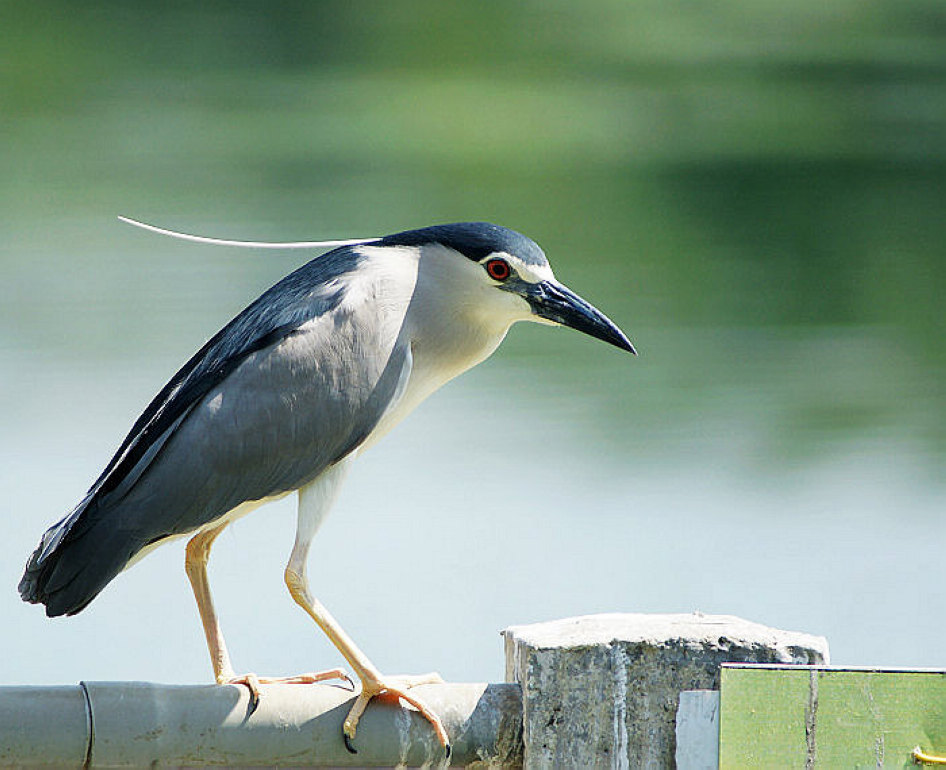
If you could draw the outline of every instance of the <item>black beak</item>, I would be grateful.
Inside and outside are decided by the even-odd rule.
[[[524,283],[519,288],[532,308],[533,314],[590,335],[636,355],[636,350],[623,332],[601,312],[563,285],[550,281],[543,281],[533,284]]]

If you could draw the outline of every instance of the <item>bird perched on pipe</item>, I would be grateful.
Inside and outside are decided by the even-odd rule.
[[[606,316],[556,280],[542,249],[528,237],[494,224],[475,222],[431,226],[369,240],[280,244],[221,241],[143,226],[183,238],[240,245],[306,247],[344,244],[297,269],[270,288],[212,337],[168,382],[139,417],[113,457],[78,506],[46,532],[29,560],[18,590],[25,601],[44,604],[48,616],[73,615],[87,606],[113,578],[156,546],[186,535],[185,568],[195,595],[217,682],[245,684],[258,704],[261,684],[276,681],[306,683],[347,676],[339,669],[281,679],[234,673],[211,596],[206,568],[212,542],[229,523],[265,502],[298,490],[298,529],[284,577],[292,597],[328,635],[360,681],[361,689],[342,728],[350,750],[359,719],[373,696],[401,698],[422,712],[449,753],[449,741],[440,720],[411,689],[438,676],[383,676],[311,593],[305,573],[310,542],[331,507],[352,460],[379,439],[436,389],[492,354],[515,321],[530,321],[571,327],[634,354],[632,343]]]

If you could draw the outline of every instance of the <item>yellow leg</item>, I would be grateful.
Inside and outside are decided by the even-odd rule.
[[[211,595],[207,573],[207,564],[212,543],[227,525],[224,523],[215,528],[206,530],[195,535],[188,543],[185,550],[185,570],[191,584],[204,630],[214,672],[215,679],[218,684],[227,683],[235,677]]]
[[[402,699],[418,710],[431,724],[448,757],[450,753],[449,738],[441,720],[421,699],[409,692],[411,688],[424,684],[442,683],[443,679],[436,673],[414,676],[383,677],[323,605],[310,594],[305,573],[305,563],[293,558],[285,572],[285,581],[292,597],[313,619],[348,662],[361,682],[361,690],[343,725],[343,730],[346,746],[352,753],[356,753],[351,743],[355,736],[357,725],[370,700],[376,697]]]
[[[220,684],[242,684],[248,687],[251,697],[251,709],[255,711],[260,699],[260,684],[278,683],[299,684],[313,683],[335,678],[351,681],[345,672],[339,669],[280,678],[266,677],[262,678],[250,673],[238,677],[234,673],[212,598],[207,573],[207,565],[212,544],[225,527],[225,523],[218,526],[198,533],[188,543],[185,550],[185,570],[194,592],[210,655],[216,682]]]
[[[430,722],[449,759],[451,751],[448,736],[440,719],[425,703],[409,690],[421,684],[442,682],[441,677],[435,673],[411,677],[383,677],[332,616],[310,593],[306,576],[307,557],[312,540],[335,499],[354,453],[329,468],[317,479],[300,489],[296,538],[285,574],[285,581],[292,597],[318,625],[348,662],[361,682],[361,690],[343,725],[343,734],[346,746],[352,753],[356,753],[352,745],[359,720],[371,699],[375,697],[401,699],[413,706]]]

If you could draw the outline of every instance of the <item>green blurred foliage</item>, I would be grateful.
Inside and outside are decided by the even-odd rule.
[[[663,441],[693,441],[692,425],[750,431],[751,454],[776,457],[816,454],[836,441],[916,440],[937,458],[946,447],[942,292],[946,288],[946,5],[933,1],[5,3],[0,27],[0,346],[55,350],[112,347],[120,355],[168,313],[205,333],[274,277],[272,263],[250,257],[201,256],[168,245],[142,247],[140,236],[102,234],[116,212],[227,237],[294,239],[370,235],[443,221],[489,218],[533,235],[545,247],[562,278],[620,320],[644,353],[610,412],[599,416],[600,438],[648,452],[658,434]],[[514,334],[507,345],[526,382],[533,360],[564,348],[573,365],[541,388],[563,401],[578,387],[592,387],[582,365],[603,366],[591,347],[538,330]],[[149,269],[158,311],[141,311],[142,296],[126,289],[142,266],[125,264],[127,249],[162,249],[172,256]],[[67,345],[48,309],[76,309]],[[219,284],[224,265],[239,265],[245,286]],[[616,420],[641,437],[637,443],[613,428]]]

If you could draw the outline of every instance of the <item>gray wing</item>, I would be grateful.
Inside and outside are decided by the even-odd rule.
[[[217,519],[242,502],[261,499],[297,488],[361,445],[387,409],[410,362],[409,344],[400,341],[398,324],[376,316],[396,310],[367,301],[346,302],[346,293],[361,258],[352,248],[342,248],[314,260],[273,287],[228,324],[183,367],[149,405],[86,497],[68,516],[48,530],[29,561],[19,589],[24,600],[45,603],[50,616],[80,611],[141,548],[169,536],[189,532]]]
[[[224,380],[209,391],[176,428],[151,465],[126,491],[121,484],[114,492],[123,496],[123,503],[149,512],[139,524],[144,530],[151,529],[150,540],[193,530],[215,520],[243,502],[261,499],[300,488],[359,446],[369,435],[392,402],[409,361],[408,345],[394,339],[378,340],[369,305],[356,314],[336,310],[298,328],[277,343],[251,354]],[[156,511],[151,501],[161,499],[161,511]]]

